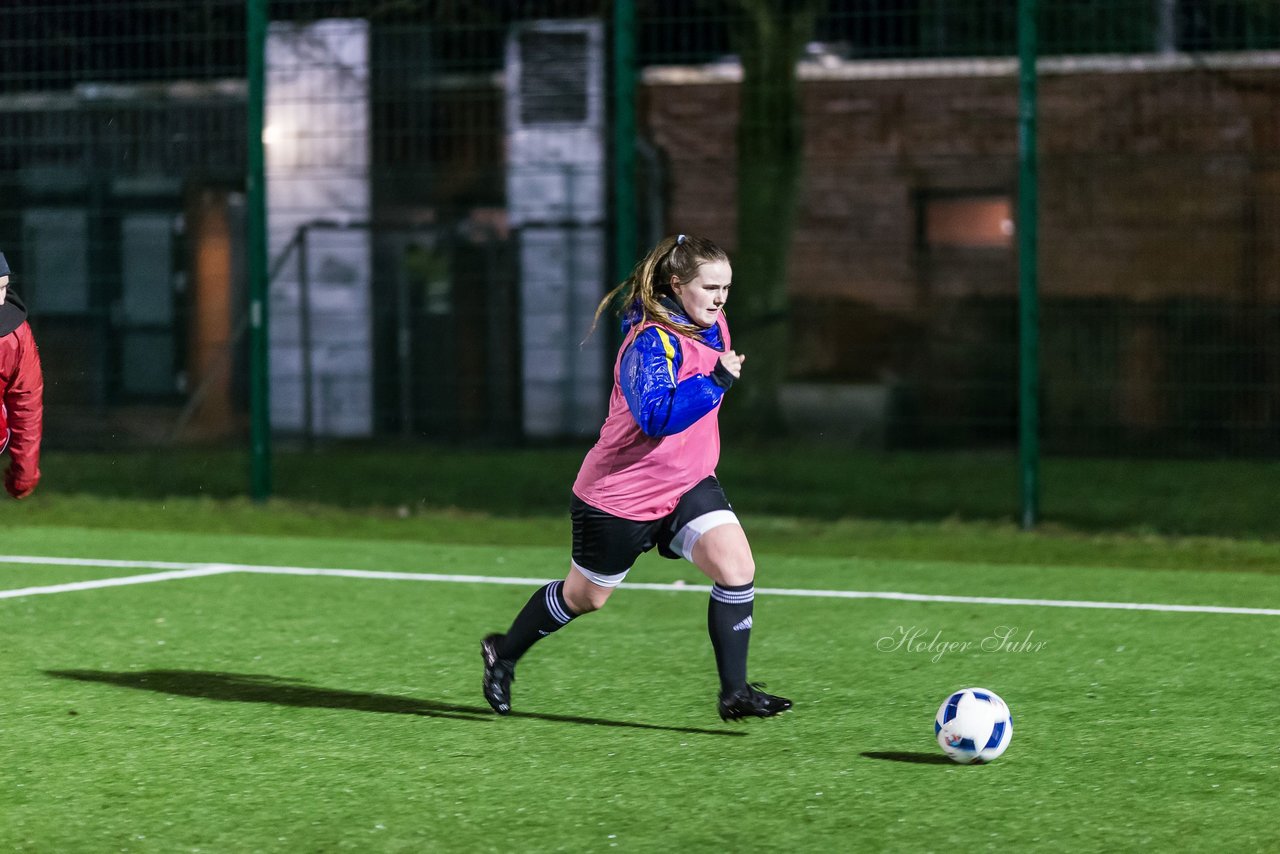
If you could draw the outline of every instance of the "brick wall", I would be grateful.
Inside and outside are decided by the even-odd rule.
[[[1276,298],[1277,186],[1280,182],[1280,66],[1272,69],[1112,72],[1043,74],[1040,83],[1041,279],[1049,296],[1121,296],[1152,300],[1172,296],[1237,297],[1265,294]],[[952,78],[811,80],[802,85],[806,141],[804,181],[790,284],[793,294],[865,299],[887,308],[911,306],[918,302],[917,194],[930,191],[1017,190],[1017,88],[1012,74]],[[669,162],[669,228],[703,232],[731,247],[734,239],[735,133],[739,86],[734,80],[701,82],[694,75],[689,83],[647,82],[642,103],[642,126]]]
[[[1275,448],[1280,404],[1280,333],[1280,56],[1238,55],[1234,57],[1125,59],[1047,62],[1039,81],[1040,274],[1046,424],[1051,446],[1079,448]],[[1014,63],[991,61],[966,76],[939,76],[922,63],[850,66],[831,74],[802,73],[806,162],[788,281],[793,307],[792,376],[798,379],[896,383],[911,392],[921,441],[1012,438],[1016,410],[1017,262],[1013,241],[1003,248],[926,247],[921,240],[921,200],[937,194],[1000,194],[1017,199],[1017,93]],[[642,128],[668,163],[667,230],[704,233],[732,250],[735,237],[735,135],[739,84],[731,73],[647,74],[642,101]]]

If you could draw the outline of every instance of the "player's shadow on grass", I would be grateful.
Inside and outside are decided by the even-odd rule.
[[[122,672],[87,670],[46,670],[45,674],[56,678],[99,683],[176,695],[222,701],[263,703],[294,707],[344,709],[356,711],[423,716],[475,721],[493,721],[497,716],[487,707],[455,705],[405,696],[368,693],[318,687],[301,680],[283,678],[267,675],[185,670],[155,670]],[[535,719],[555,722],[723,736],[743,736],[743,732],[668,726],[635,722],[542,713],[512,712],[509,717]]]
[[[942,764],[951,765],[956,764],[944,755],[933,753],[895,751],[870,751],[860,753],[862,757],[879,760],[923,764]]]

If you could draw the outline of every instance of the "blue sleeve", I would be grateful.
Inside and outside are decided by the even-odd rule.
[[[619,382],[631,412],[644,434],[655,438],[679,433],[713,410],[720,402],[732,378],[726,371],[690,377],[681,382],[676,382],[682,362],[681,348],[673,333],[656,327],[649,327],[638,335],[623,355],[620,363]]]

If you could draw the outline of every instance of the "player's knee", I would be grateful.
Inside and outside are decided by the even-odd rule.
[[[726,586],[740,586],[754,582],[755,566],[752,551],[740,526],[736,525],[724,525],[712,528],[702,535],[692,547],[690,557],[692,562],[715,582]]]
[[[736,586],[753,583],[756,567],[751,550],[744,544],[740,547],[732,547],[717,551],[710,562],[715,569],[711,574],[714,580],[723,585]]]
[[[598,610],[603,606],[610,596],[612,589],[593,584],[587,584],[571,590],[566,588],[564,592],[566,602],[575,615],[580,615]]]
[[[755,564],[753,559],[749,554],[736,560],[728,562],[721,566],[719,574],[721,577],[719,583],[728,586],[739,586],[754,582],[755,570]]]

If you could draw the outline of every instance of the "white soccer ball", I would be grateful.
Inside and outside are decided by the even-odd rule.
[[[1003,754],[1012,739],[1014,725],[1008,705],[995,693],[983,688],[965,688],[951,694],[940,706],[935,719],[935,733],[939,746],[948,757],[957,763],[966,764],[991,762]]]

